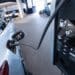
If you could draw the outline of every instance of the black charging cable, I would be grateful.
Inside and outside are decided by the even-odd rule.
[[[45,36],[50,25],[55,17],[57,13],[60,9],[62,5],[63,5],[66,0],[61,0],[55,9],[55,10],[52,15],[53,16],[50,16],[49,20],[45,28],[41,38],[38,46],[37,49],[39,49],[42,43]]]
[[[35,50],[38,50],[40,47],[43,41],[48,29],[51,24],[57,13],[60,9],[62,5],[63,5],[65,1],[68,1],[66,0],[60,0],[60,1],[56,7],[54,12],[53,12],[52,16],[50,16],[49,20],[46,26],[42,35],[39,43],[37,47],[38,48],[35,48],[32,46],[25,44],[20,44],[15,42],[14,44],[11,44],[11,46],[15,46],[22,45],[30,47]]]
[[[60,0],[60,1],[56,7],[54,12],[53,12],[52,16],[50,16],[49,20],[44,30],[39,43],[37,47],[38,48],[35,48],[32,46],[25,44],[20,44],[22,45],[30,47],[35,50],[38,50],[40,47],[43,41],[49,27],[56,15],[60,9],[62,5],[63,5],[65,1],[68,1],[66,0]]]

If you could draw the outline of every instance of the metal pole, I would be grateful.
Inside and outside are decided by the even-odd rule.
[[[48,6],[47,5],[47,0],[44,0],[44,7]]]
[[[23,10],[22,6],[21,2],[22,4],[21,0],[16,0],[19,11],[20,17],[23,18],[24,13]]]
[[[27,0],[26,1],[26,8],[28,11],[28,4]]]

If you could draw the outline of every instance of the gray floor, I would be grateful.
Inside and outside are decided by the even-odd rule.
[[[26,46],[22,46],[22,52],[26,65],[27,69],[31,72],[34,74],[32,75],[60,75],[60,73],[59,69],[55,66],[52,65],[50,61],[50,42],[51,44],[50,40],[49,29],[42,44],[39,50],[35,51],[35,50],[31,48]],[[48,17],[44,16],[39,16],[39,14],[37,13],[30,15],[25,15],[24,19],[19,19],[15,20],[16,24],[17,31],[18,30],[23,30],[25,33],[25,37],[21,42],[21,43],[25,43],[26,45],[26,43],[33,46],[33,47],[37,47],[38,44],[44,28],[48,20]]]

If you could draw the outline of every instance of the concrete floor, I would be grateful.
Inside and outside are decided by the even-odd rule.
[[[33,75],[60,75],[60,73],[59,69],[55,66],[52,65],[50,61],[50,42],[51,44],[50,40],[49,29],[42,44],[39,50],[36,51],[33,49],[24,45],[23,47],[22,45],[22,52],[26,65],[27,69],[31,72],[32,72]],[[23,43],[28,44],[36,48],[37,47],[43,31],[44,27],[45,27],[48,20],[48,17],[44,16],[41,16],[37,13],[30,15],[25,15],[24,19],[16,19],[15,21],[17,30],[23,30],[25,33],[25,38],[20,42]]]

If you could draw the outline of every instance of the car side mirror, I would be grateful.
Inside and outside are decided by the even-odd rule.
[[[19,41],[24,38],[24,32],[20,31],[18,32],[17,32],[12,36],[13,40],[18,41]]]

